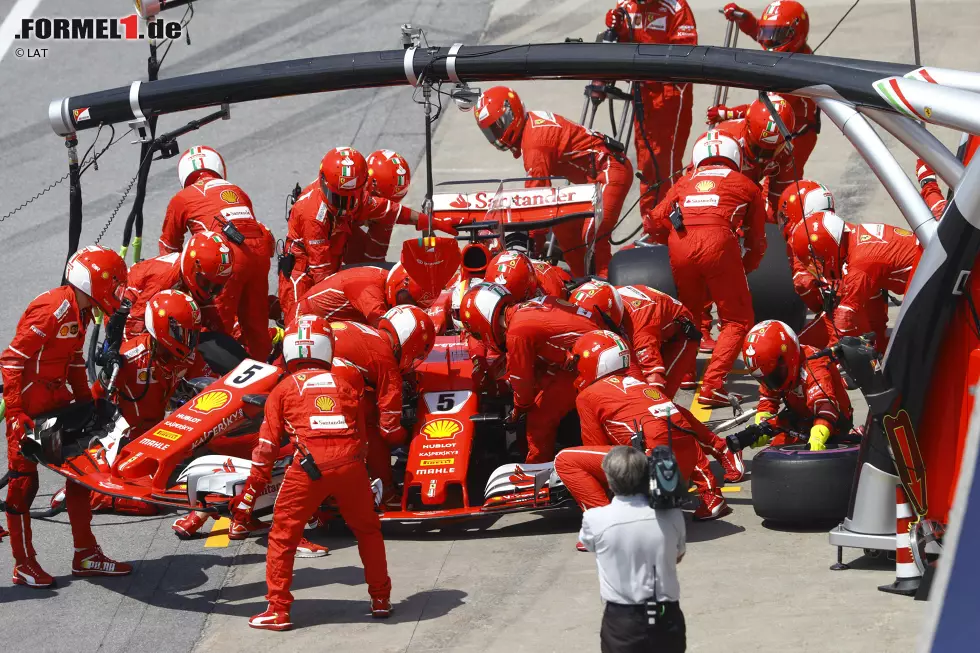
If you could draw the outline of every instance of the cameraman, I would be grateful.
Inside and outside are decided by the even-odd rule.
[[[648,458],[640,451],[628,446],[616,446],[603,458],[602,467],[614,496],[610,505],[589,510],[584,513],[579,539],[588,550],[596,553],[602,599],[606,602],[600,634],[602,653],[621,653],[647,651],[682,653],[686,650],[686,629],[683,614],[679,606],[679,584],[675,569],[685,553],[685,525],[681,509],[653,510],[646,491],[649,483]]]

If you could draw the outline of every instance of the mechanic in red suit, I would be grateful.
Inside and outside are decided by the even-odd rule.
[[[259,443],[252,454],[252,470],[241,495],[231,501],[234,521],[251,521],[255,501],[271,478],[271,469],[279,454],[281,441],[288,437],[297,449],[277,496],[267,555],[268,610],[249,619],[250,627],[280,631],[292,628],[289,612],[294,598],[290,592],[296,548],[303,535],[304,526],[327,497],[332,496],[342,517],[356,537],[371,600],[372,617],[389,617],[391,584],[387,571],[385,546],[365,464],[366,444],[363,432],[363,382],[353,367],[332,364],[334,357],[331,329],[325,318],[301,315],[286,331],[282,347],[287,373],[267,398]]]
[[[415,224],[420,231],[427,231],[431,222],[434,228],[456,235],[450,220],[429,218],[397,203],[382,199],[370,194],[368,166],[363,156],[355,148],[339,147],[328,152],[321,161],[318,179],[306,187],[290,211],[284,255],[280,261],[278,294],[284,316],[294,315],[297,302],[315,285],[340,269],[351,233],[362,224],[373,222],[407,224]]]
[[[823,309],[823,299],[820,288],[821,284],[794,254],[790,242],[792,231],[801,220],[819,211],[835,211],[835,201],[831,192],[823,185],[810,180],[800,180],[791,184],[783,191],[776,208],[776,219],[782,231],[786,244],[787,255],[793,274],[794,289],[811,311],[819,314]]]
[[[589,130],[556,114],[538,111],[526,111],[517,93],[508,87],[496,86],[483,92],[474,111],[478,125],[492,145],[502,151],[510,151],[515,158],[522,158],[527,176],[537,179],[526,181],[526,188],[551,186],[550,176],[564,177],[574,184],[599,183],[602,196],[603,216],[597,232],[594,219],[588,219],[584,223],[568,222],[554,227],[554,233],[574,276],[584,276],[588,272],[585,268],[585,244],[595,242],[594,262],[597,275],[605,276],[611,254],[610,236],[613,226],[617,223],[632,182],[632,165],[622,151],[622,146],[603,135]]]
[[[367,390],[365,424],[368,446],[367,464],[372,477],[381,479],[383,487],[382,503],[390,509],[401,509],[401,499],[395,490],[391,467],[391,449],[404,443],[407,435],[401,423],[403,374],[409,372],[432,351],[435,339],[435,330],[431,319],[425,311],[414,306],[402,305],[388,310],[381,318],[377,329],[355,322],[330,322],[334,343],[334,355],[352,364],[361,374]]]
[[[561,298],[567,298],[568,294],[568,285],[572,280],[571,275],[561,267],[549,263],[545,261],[530,259],[535,271],[536,280],[539,289],[543,294]]]
[[[506,355],[506,372],[513,390],[514,407],[508,421],[515,422],[526,417],[527,463],[544,463],[553,460],[558,427],[562,418],[574,409],[573,372],[567,369],[567,353],[579,336],[601,327],[598,316],[557,298],[541,297],[515,306],[515,299],[505,287],[490,283],[481,283],[472,287],[464,296],[460,311],[462,320],[469,332],[487,345]]]
[[[728,406],[730,394],[723,384],[738,354],[745,334],[755,321],[746,275],[760,264],[766,248],[765,229],[765,204],[758,186],[740,172],[741,149],[731,135],[713,129],[698,139],[693,151],[693,169],[673,186],[667,196],[651,213],[643,215],[644,229],[653,239],[668,245],[670,261],[680,300],[692,315],[700,315],[709,297],[716,303],[721,324],[716,346],[703,376],[699,399],[701,404],[709,406]],[[743,235],[744,251],[738,236],[739,229]]]
[[[575,403],[580,418],[583,446],[563,449],[555,458],[555,471],[583,510],[608,505],[608,485],[601,467],[602,459],[614,445],[630,446],[637,428],[642,432],[646,449],[652,449],[660,445],[670,446],[676,457],[682,477],[696,486],[702,502],[694,514],[695,521],[715,519],[728,515],[731,511],[715,482],[691,430],[691,423],[661,390],[627,374],[631,364],[630,348],[622,338],[610,331],[594,331],[579,338],[571,352],[577,371],[575,386],[578,393]]]
[[[240,187],[227,181],[224,159],[210,147],[196,146],[185,152],[178,163],[178,175],[182,189],[170,200],[164,220],[159,246],[161,255],[177,253],[183,249],[185,232],[189,231],[193,235],[206,231],[224,233],[234,254],[234,271],[223,290],[216,298],[216,306],[223,322],[227,325],[239,324],[242,342],[252,358],[265,362],[271,351],[268,304],[269,287],[268,280],[271,259],[275,250],[275,240],[270,231],[254,217],[251,199]]]
[[[920,185],[920,194],[932,213],[936,219],[940,219],[946,207],[947,203],[946,197],[942,193],[937,181],[936,175],[933,169],[920,159],[916,160],[916,172],[918,181]]]
[[[700,334],[689,311],[677,299],[646,286],[626,286],[617,288],[603,281],[590,281],[580,286],[572,292],[571,301],[580,307],[603,316],[608,327],[623,335],[633,351],[629,373],[633,378],[643,380],[672,400],[680,385],[685,370],[693,366],[697,357]],[[726,481],[738,483],[744,476],[745,470],[740,453],[732,452],[723,440],[706,427],[685,407],[678,405],[677,410],[689,424],[695,438],[704,450],[712,455],[723,468]]]
[[[888,293],[904,294],[913,270],[921,256],[922,248],[911,231],[883,224],[848,224],[833,212],[825,211],[813,214],[794,228],[791,242],[794,253],[803,265],[811,267],[816,274],[836,285],[836,294],[839,300],[832,318],[836,337],[862,335],[871,331],[875,333],[875,348],[882,353],[887,349]]]
[[[782,321],[767,320],[753,327],[746,338],[742,353],[746,367],[760,383],[760,399],[755,420],[757,425],[765,420],[777,427],[799,431],[809,430],[809,450],[825,450],[828,439],[835,435],[848,433],[852,426],[853,413],[844,382],[836,365],[829,357],[807,360],[819,350],[800,344],[794,331]],[[784,444],[789,439],[785,433],[779,433],[774,440],[774,444]],[[769,443],[769,436],[761,436],[752,446],[757,447]],[[777,416],[781,404],[788,409],[789,415]]]
[[[297,305],[297,314],[317,315],[332,321],[350,321],[377,327],[382,316],[390,307],[402,304],[416,305],[426,308],[436,299],[427,293],[407,273],[399,262],[390,270],[369,266],[345,269],[330,276],[310,289]],[[292,316],[287,316],[288,323]]]
[[[639,94],[634,117],[637,164],[642,174],[640,204],[641,213],[651,211],[683,169],[683,161],[693,120],[693,85],[656,82],[635,82],[633,91]],[[695,18],[687,0],[620,0],[616,8],[609,10],[606,15],[606,26],[617,34],[619,42],[647,43],[697,46],[698,38]],[[656,183],[660,183],[659,188],[651,188]]]
[[[773,213],[781,195],[802,173],[802,167],[797,164],[783,137],[765,104],[758,100],[749,105],[744,118],[722,122],[714,128],[735,137],[742,149],[741,173],[764,189],[768,183],[767,208],[769,214]],[[792,133],[795,125],[795,117],[791,105],[781,96],[770,94],[770,98],[776,111],[788,130]]]
[[[11,580],[15,584],[44,588],[55,585],[55,579],[40,567],[32,542],[30,508],[38,490],[37,463],[27,459],[21,451],[21,442],[39,415],[67,407],[72,402],[84,403],[92,400],[82,353],[88,323],[95,307],[108,316],[120,307],[127,276],[126,265],[117,253],[99,246],[90,246],[74,254],[68,262],[65,276],[67,284],[40,295],[31,302],[19,321],[12,341],[0,356],[6,414],[7,457],[9,481],[5,507],[14,563]],[[90,491],[80,484],[69,482],[66,489],[66,503],[74,544],[72,576],[116,576],[130,574],[132,565],[112,560],[103,553],[91,529]]]
[[[385,260],[389,246],[393,229],[401,212],[394,209],[403,201],[411,182],[410,168],[404,157],[391,150],[379,150],[370,154],[366,159],[368,179],[365,189],[365,201],[375,204],[377,208],[369,209],[370,215],[383,211],[381,218],[355,224],[351,231],[344,256],[344,263],[377,263]]]
[[[124,297],[132,303],[130,315],[125,326],[125,338],[130,339],[147,332],[145,318],[148,301],[163,290],[175,290],[187,293],[194,299],[200,309],[202,326],[211,331],[231,334],[234,324],[225,324],[215,305],[215,299],[232,277],[234,266],[234,253],[225,237],[218,233],[202,232],[191,236],[181,253],[167,254],[135,263],[129,273]]]
[[[747,10],[734,3],[728,3],[722,11],[727,19],[736,23],[741,31],[755,40],[766,50],[777,52],[813,54],[807,43],[809,27],[809,18],[803,5],[792,0],[779,0],[768,5],[758,20]],[[790,127],[794,149],[793,154],[798,175],[802,175],[809,157],[815,147],[820,128],[820,114],[816,104],[812,99],[787,95],[786,101],[791,105],[795,119],[795,128]],[[707,115],[709,123],[744,118],[749,105],[730,107],[719,105],[708,109]]]

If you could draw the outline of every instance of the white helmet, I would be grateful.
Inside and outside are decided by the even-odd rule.
[[[692,156],[693,166],[696,168],[706,161],[718,158],[724,158],[734,163],[736,170],[740,170],[742,161],[742,150],[737,140],[725,131],[719,130],[709,130],[698,139],[693,147]]]
[[[829,189],[822,184],[818,184],[817,187],[804,190],[803,199],[803,213],[804,217],[808,217],[812,214],[821,211],[835,212],[835,200],[833,195]]]
[[[206,170],[211,171],[222,179],[226,179],[226,169],[224,161],[220,154],[212,148],[207,146],[194,146],[183,153],[178,163],[178,175],[180,184],[182,188],[186,187],[191,176],[195,171]]]
[[[333,360],[333,339],[331,327],[325,318],[314,315],[300,315],[286,330],[283,339],[283,356],[288,370],[292,361],[310,360],[322,363],[329,368]]]

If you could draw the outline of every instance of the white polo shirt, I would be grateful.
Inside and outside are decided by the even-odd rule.
[[[600,595],[604,601],[628,605],[642,603],[653,595],[655,582],[657,601],[678,601],[680,592],[676,571],[677,560],[686,551],[686,529],[682,511],[678,509],[656,511],[651,508],[645,495],[615,496],[609,505],[588,510],[584,514],[579,538],[588,550],[596,553],[600,584]]]

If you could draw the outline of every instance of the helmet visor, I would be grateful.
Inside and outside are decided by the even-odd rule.
[[[795,35],[795,27],[791,25],[764,25],[759,28],[756,40],[764,48],[768,50],[775,50],[788,44]]]
[[[195,283],[202,293],[212,298],[216,297],[222,291],[224,284],[219,282],[212,282],[201,272],[199,271],[195,273]]]
[[[508,102],[504,104],[505,110],[499,119],[489,126],[481,128],[488,141],[495,146],[498,150],[505,151],[510,150],[510,145],[503,140],[504,134],[514,121],[514,115]]]
[[[169,327],[170,337],[176,342],[180,343],[187,348],[188,354],[198,345],[199,332],[196,330],[189,330],[182,327],[172,316],[169,320]]]
[[[321,174],[319,180],[321,191],[326,202],[330,206],[335,210],[335,215],[340,216],[345,215],[351,212],[355,209],[357,204],[356,195],[342,195],[334,192],[329,188],[323,175]]]
[[[790,377],[790,371],[785,356],[780,356],[777,360],[775,365],[770,372],[761,376],[761,379],[768,388],[775,390],[783,389],[786,385]]]

